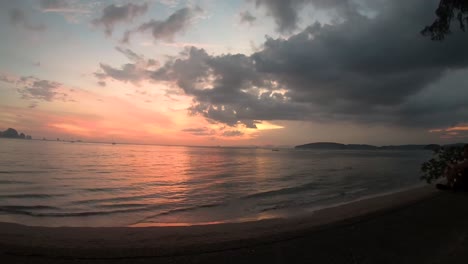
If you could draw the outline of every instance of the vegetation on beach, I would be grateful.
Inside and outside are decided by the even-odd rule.
[[[435,12],[437,17],[431,25],[425,27],[421,32],[425,36],[429,36],[432,40],[439,41],[444,40],[447,35],[451,34],[451,24],[458,21],[459,27],[462,31],[465,31],[468,24],[468,0],[441,0],[438,7]],[[464,160],[463,149],[463,145],[456,145],[452,146],[446,146],[438,148],[434,148],[434,156],[428,161],[423,163],[421,167],[422,174],[421,179],[429,183],[442,177],[449,164],[457,163]]]
[[[424,180],[428,183],[432,183],[431,182],[438,179],[443,176],[444,172],[449,164],[454,164],[464,160],[463,149],[463,145],[457,145],[453,146],[447,146],[441,147],[437,149],[434,149],[434,153],[433,157],[429,161],[422,163],[421,170],[423,173],[420,180]]]

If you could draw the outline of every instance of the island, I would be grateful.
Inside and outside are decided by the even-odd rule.
[[[432,150],[440,148],[441,146],[437,144],[419,145],[399,145],[377,146],[365,144],[346,144],[331,142],[317,142],[315,143],[310,143],[302,145],[295,146],[295,149],[304,149],[327,150]]]
[[[29,140],[33,138],[29,135],[25,135],[24,133],[18,133],[17,129],[9,128],[8,129],[4,131],[0,131],[0,138],[5,138],[22,139],[27,139]]]

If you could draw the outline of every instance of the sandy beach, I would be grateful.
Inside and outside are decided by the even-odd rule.
[[[430,187],[416,189],[358,201],[353,203],[317,211],[306,216],[290,219],[278,219],[236,224],[177,227],[151,227],[83,228],[61,227],[55,228],[31,227],[7,223],[0,223],[1,257],[9,263],[176,263],[255,263],[259,262],[290,263],[468,263],[468,197],[465,193],[439,192]]]

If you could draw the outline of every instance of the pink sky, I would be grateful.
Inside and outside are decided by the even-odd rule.
[[[354,0],[355,5],[346,6],[361,16],[358,26],[353,27],[339,0],[326,5],[319,1],[305,1],[286,10],[276,9],[277,2],[239,0],[225,1],[185,0],[117,1],[106,0],[80,1],[62,0],[49,1],[3,1],[0,5],[0,35],[5,36],[0,43],[0,131],[11,127],[37,138],[95,141],[110,141],[178,145],[295,145],[319,141],[376,144],[447,143],[468,140],[468,115],[466,109],[468,67],[464,55],[454,56],[448,51],[457,48],[466,35],[456,35],[437,45],[419,35],[420,27],[432,19],[437,0],[431,0],[429,4],[421,0],[410,6],[393,2],[386,8]],[[415,22],[416,16],[400,18],[397,12],[401,6],[408,14],[427,9],[427,17]],[[391,28],[390,33],[406,30],[401,39],[387,36],[379,28]],[[407,54],[414,54],[414,68],[407,69]],[[280,14],[284,11],[293,12],[289,18]],[[390,51],[391,58],[382,51]]]

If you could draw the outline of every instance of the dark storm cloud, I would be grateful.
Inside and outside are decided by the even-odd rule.
[[[256,17],[252,15],[249,11],[244,11],[239,14],[240,16],[240,22],[242,23],[246,23],[251,25],[256,21]]]
[[[152,73],[152,78],[158,80],[174,80],[186,94],[193,96],[194,102],[189,110],[194,114],[201,114],[209,120],[233,126],[241,124],[254,129],[259,120],[287,120],[350,121],[366,123],[389,123],[407,126],[419,126],[450,125],[468,119],[468,114],[465,101],[454,104],[442,102],[444,97],[458,98],[456,94],[443,92],[439,95],[428,95],[433,103],[429,106],[419,99],[430,86],[449,74],[468,67],[468,34],[453,34],[443,42],[433,42],[419,34],[421,28],[432,20],[437,1],[416,0],[409,2],[398,0],[383,4],[372,18],[356,14],[347,17],[344,22],[328,25],[314,24],[287,39],[267,38],[262,50],[250,56],[240,54],[213,56],[201,49],[193,48],[187,49],[181,57],[169,62],[158,70]],[[440,85],[432,89],[453,89],[448,86]],[[467,98],[468,94],[463,91],[463,98]]]
[[[187,29],[193,19],[197,14],[203,11],[198,7],[196,8],[183,8],[178,10],[171,15],[165,20],[154,20],[154,19],[142,24],[136,29],[131,31],[127,31],[124,36],[123,41],[125,43],[130,41],[130,38],[133,33],[138,32],[142,33],[143,32],[150,31],[153,37],[157,40],[161,40],[172,41],[176,34],[183,31]]]
[[[253,58],[240,54],[234,55],[210,56],[203,49],[191,48],[184,53],[184,57],[168,63],[159,70],[153,73],[153,78],[159,80],[174,80],[185,93],[194,97],[195,102],[189,109],[192,114],[200,114],[211,120],[233,126],[240,123],[250,128],[256,128],[256,120],[291,119],[302,119],[307,107],[288,100],[269,74],[258,73]]]
[[[287,33],[291,32],[296,29],[299,21],[298,13],[305,5],[310,4],[318,8],[323,8],[327,9],[332,8],[342,8],[347,6],[351,4],[351,0],[254,0],[257,7],[265,7],[267,10],[269,15],[273,17],[278,28],[278,31],[282,33]]]
[[[287,94],[292,101],[307,103],[318,107],[319,111],[347,119],[352,118],[366,118],[387,120],[389,114],[395,114],[395,108],[399,107],[411,96],[415,95],[445,74],[448,69],[462,69],[468,65],[468,50],[464,49],[468,39],[466,34],[454,34],[451,39],[443,43],[436,43],[422,37],[418,34],[421,27],[431,20],[435,1],[430,4],[426,1],[413,1],[409,3],[395,0],[393,5],[386,6],[376,18],[372,19],[361,16],[356,16],[341,24],[324,26],[317,24],[308,28],[287,40],[270,39],[266,41],[264,50],[254,55],[258,71],[272,74],[289,89]],[[404,116],[394,118],[404,120]]]
[[[107,35],[112,35],[113,30],[116,24],[122,22],[128,22],[132,21],[136,17],[142,15],[148,10],[148,4],[146,3],[139,5],[130,3],[125,5],[120,6],[112,4],[104,8],[102,12],[101,17],[93,20],[92,23],[96,26],[103,26]]]
[[[467,69],[447,73],[443,78],[432,84],[417,94],[408,98],[401,106],[398,115],[400,119],[399,122],[405,125],[418,124],[435,128],[439,128],[456,125],[461,121],[466,123],[468,120],[468,109],[466,101],[468,97],[468,77],[468,70]]]
[[[9,15],[10,23],[15,26],[20,26],[28,30],[35,31],[42,31],[46,29],[45,25],[44,25],[40,23],[35,23],[31,21],[24,11],[18,8],[14,8],[9,11]]]
[[[297,25],[298,21],[298,9],[304,5],[308,0],[255,0],[257,7],[261,6],[265,6],[269,13],[274,19],[278,27],[278,31],[283,32],[289,32],[295,29]]]

